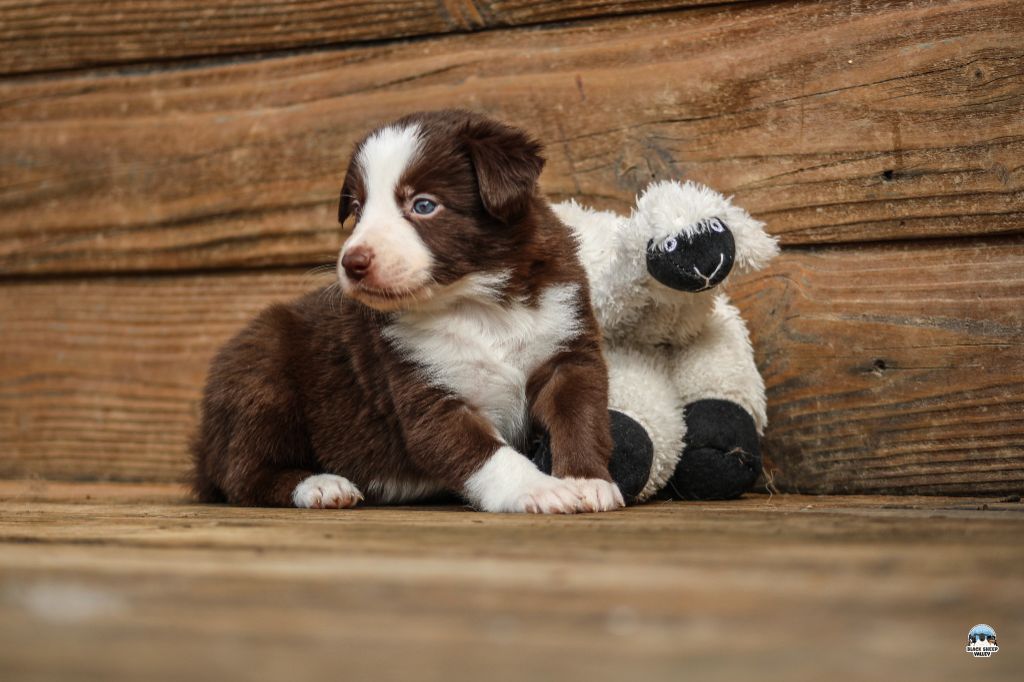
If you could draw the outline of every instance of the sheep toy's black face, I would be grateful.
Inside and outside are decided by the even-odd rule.
[[[647,256],[647,270],[656,281],[677,291],[698,292],[710,289],[724,280],[733,266],[735,255],[735,243],[733,235],[721,219],[713,217],[701,221],[695,226],[663,240],[659,243],[649,242]]]

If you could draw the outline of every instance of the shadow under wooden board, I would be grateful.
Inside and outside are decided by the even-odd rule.
[[[123,0],[71,3],[60,0],[39,0],[29,3],[0,3],[0,41],[5,45],[0,55],[0,73],[19,73],[131,63],[246,54],[439,34],[476,31],[490,28],[529,25],[611,15],[633,14],[666,9],[744,1],[740,0],[541,0],[333,0],[329,2],[226,0]]]
[[[758,360],[769,389],[769,426],[765,442],[769,473],[778,489],[814,493],[894,492],[942,494],[1009,494],[1024,491],[1024,318],[1024,238],[787,250],[769,270],[731,285],[734,296],[749,321]],[[186,440],[197,419],[197,402],[208,361],[217,347],[268,302],[286,300],[316,286],[317,278],[298,271],[264,271],[201,275],[129,276],[72,280],[9,282],[0,298],[0,317],[5,323],[5,346],[0,368],[0,477],[158,481],[180,480],[187,468]]]
[[[639,17],[625,17],[526,30],[494,31],[198,67],[81,74],[0,82],[0,176],[0,273],[136,271],[318,263],[332,258],[337,246],[336,199],[349,149],[369,126],[411,110],[457,105],[484,110],[528,128],[547,143],[548,166],[541,184],[552,195],[626,210],[641,189],[657,178],[693,177],[731,194],[789,245],[1020,232],[1024,223],[1024,118],[1020,114],[1024,93],[1024,4],[1014,0],[899,3],[834,1],[741,4]]]

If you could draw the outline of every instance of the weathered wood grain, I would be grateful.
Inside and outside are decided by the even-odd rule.
[[[986,680],[1016,680],[1024,655],[1008,641],[1023,626],[1024,587],[1021,503],[960,510],[955,500],[756,496],[725,504],[667,503],[607,514],[560,518],[481,514],[449,509],[262,510],[166,503],[162,493],[147,499],[91,485],[66,502],[32,502],[16,494],[0,502],[0,674],[4,679],[203,680],[328,679],[342,670],[346,679],[507,680],[563,678],[673,680],[689,675],[711,681],[767,676],[790,680],[851,679],[970,679],[984,662]],[[981,613],[1001,634],[999,655],[981,663],[964,654],[962,641]],[[813,632],[813,655],[793,640],[807,637]]]
[[[859,495],[825,496],[784,493],[771,494],[754,492],[736,500],[720,501],[704,501],[688,504],[702,511],[730,511],[753,509],[764,512],[831,512],[854,513],[858,510],[871,510],[875,515],[898,514],[904,512],[949,512],[1004,511],[1024,513],[1020,500],[1012,497],[969,496]],[[115,504],[122,505],[197,505],[188,486],[180,483],[137,482],[67,481],[39,478],[17,479],[0,479],[0,501],[27,505],[41,503],[67,505]],[[413,513],[403,518],[403,523],[409,523],[417,517],[420,509],[447,511],[468,509],[443,503],[413,507],[388,507],[389,513],[404,514],[404,509]],[[224,513],[244,515],[251,512],[245,508],[213,506],[203,508],[231,510]],[[273,515],[276,510],[287,515],[283,510],[266,509],[255,513]],[[673,509],[675,503],[666,505],[664,509]],[[750,533],[761,533],[756,529],[750,529]],[[3,540],[10,541],[12,536],[5,536]]]
[[[965,2],[844,2],[743,4],[530,30],[490,32],[230,64],[10,81],[0,85],[0,272],[19,273],[197,268],[317,263],[331,258],[339,240],[334,220],[337,190],[350,146],[372,123],[425,107],[464,106],[487,111],[528,127],[548,143],[549,164],[542,183],[550,194],[623,209],[652,178],[690,176],[733,194],[789,245],[1018,232],[1024,221],[1024,4],[1011,0],[972,0]]]
[[[734,294],[749,320],[760,365],[769,387],[770,424],[765,445],[771,478],[778,489],[805,492],[890,492],[948,494],[1011,494],[1024,490],[1024,237],[980,241],[787,251],[769,271],[734,285]],[[0,291],[3,354],[0,372],[0,476],[92,480],[178,481],[187,469],[186,439],[197,418],[196,404],[207,363],[215,348],[267,302],[287,299],[315,285],[315,277],[288,271],[178,276],[141,276],[71,280],[8,282]]]
[[[769,475],[781,489],[813,493],[902,492],[961,494],[973,492],[1024,493],[1024,239],[1005,240],[875,246],[854,249],[789,252],[771,270],[743,282],[733,293],[747,315],[769,391],[770,420],[765,447],[770,458]]]
[[[299,0],[205,0],[199,4],[194,0],[3,0],[0,4],[0,72],[9,74],[172,59],[242,54],[313,47],[534,24],[723,3],[723,0],[636,0],[625,2],[598,0],[395,0],[311,2]]]
[[[314,286],[317,277],[294,273],[260,272],[224,276],[214,275],[13,283],[0,288],[3,351],[0,374],[0,476],[39,476],[69,479],[168,481],[182,478],[187,465],[186,439],[198,416],[196,401],[213,351],[268,302],[286,300]]]

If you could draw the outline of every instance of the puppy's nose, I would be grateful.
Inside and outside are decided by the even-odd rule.
[[[342,258],[342,266],[347,276],[354,281],[359,281],[365,277],[371,268],[373,260],[373,251],[367,247],[357,246],[348,251]]]

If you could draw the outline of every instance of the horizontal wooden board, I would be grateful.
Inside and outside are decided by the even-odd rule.
[[[1024,222],[1024,4],[1013,1],[832,2],[743,4],[516,31],[498,31],[200,67],[96,73],[0,82],[0,272],[13,273],[168,269],[317,263],[331,258],[340,241],[335,223],[336,197],[349,147],[370,125],[411,110],[455,105],[483,110],[527,127],[547,143],[549,164],[541,183],[549,194],[622,209],[653,179],[686,175],[733,194],[787,243],[800,244],[1019,232]]]
[[[396,0],[310,2],[299,0],[140,0],[88,1],[46,0],[6,0],[0,3],[0,73],[12,74],[162,60],[252,53],[313,47],[534,24],[719,3],[723,0],[632,0],[628,2],[599,0]]]
[[[553,679],[735,680],[768,675],[792,680],[971,679],[983,663],[985,680],[1016,680],[1024,657],[1010,636],[1024,627],[1023,506],[1019,503],[963,508],[953,500],[756,496],[730,503],[666,503],[601,515],[546,517],[480,514],[450,509],[271,510],[172,504],[162,495],[89,485],[75,498],[65,485],[61,501],[39,501],[41,485],[0,484],[0,677],[12,680],[45,679],[148,680],[413,679],[429,681]],[[997,628],[1001,650],[992,660],[975,661],[962,650],[968,629],[981,619]]]
[[[937,513],[953,512],[954,517],[962,512],[989,511],[1024,513],[1021,500],[1014,497],[915,495],[857,495],[825,496],[784,493],[753,492],[737,500],[692,502],[684,506],[698,508],[701,512],[716,511],[756,510],[762,512],[802,512],[855,514],[863,510],[881,516],[912,512]],[[85,505],[94,504],[190,506],[198,509],[188,486],[180,483],[154,482],[66,481],[39,478],[15,479],[0,479],[0,500],[13,504],[29,505],[39,503],[66,505]],[[411,507],[386,507],[397,515],[412,510],[413,516],[403,516],[404,523],[409,523],[418,516],[420,509],[446,511],[469,509],[444,503]],[[228,514],[244,515],[249,513],[273,515],[277,512],[287,515],[283,510],[268,509],[258,512],[245,508],[215,505],[203,508],[224,510]],[[669,509],[679,505],[659,501],[657,506]],[[762,530],[751,528],[749,532],[760,535]],[[0,539],[5,542],[15,539],[8,535]],[[653,503],[643,509],[653,508]]]
[[[898,492],[965,494],[971,492],[1024,493],[1024,240],[1013,238],[988,242],[965,241],[942,244],[910,244],[788,253],[770,270],[746,280],[733,293],[748,315],[753,340],[769,390],[768,474],[781,489],[813,493]]]
[[[750,321],[758,359],[769,387],[768,474],[777,489],[806,492],[894,492],[943,494],[1007,494],[1024,492],[1024,260],[1024,237],[981,241],[787,251],[770,270],[733,285],[735,296]],[[8,282],[0,290],[3,353],[0,371],[0,476],[90,480],[174,481],[187,471],[186,439],[197,418],[196,406],[207,363],[217,346],[269,301],[285,300],[315,285],[317,276],[287,271],[183,276],[133,276],[70,280]]]

